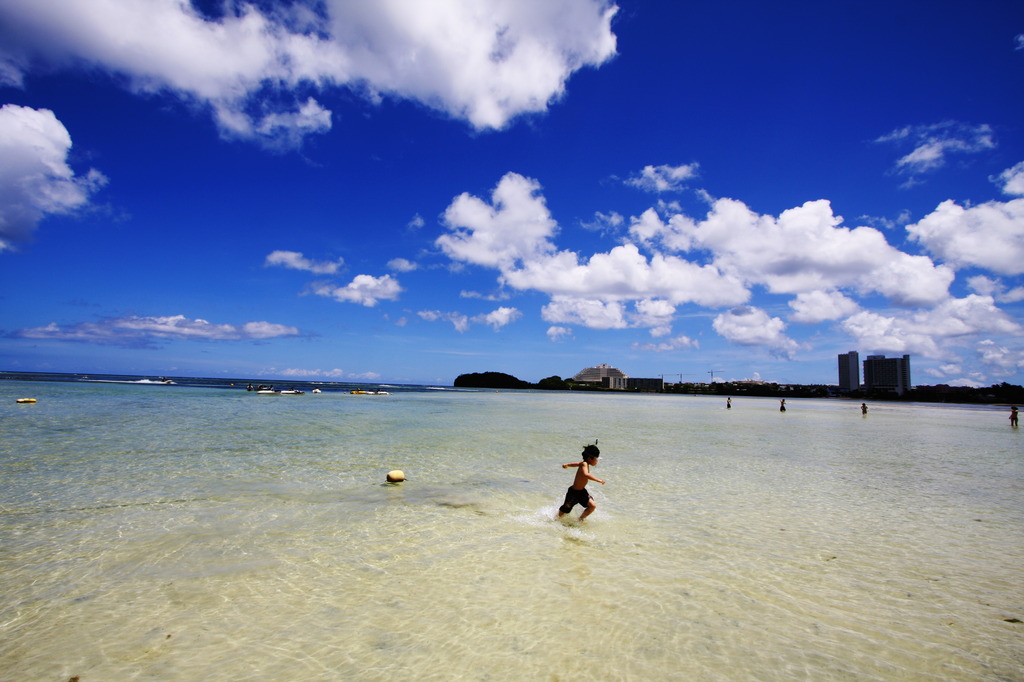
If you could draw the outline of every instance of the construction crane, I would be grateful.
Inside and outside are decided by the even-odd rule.
[[[711,383],[714,383],[714,375],[716,371],[720,374],[724,371],[722,370],[711,370],[708,372],[711,376]]]

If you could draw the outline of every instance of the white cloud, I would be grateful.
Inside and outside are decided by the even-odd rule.
[[[1011,376],[1024,368],[1024,348],[1010,349],[991,340],[983,340],[977,344],[976,350],[980,359],[989,372],[997,376]]]
[[[312,98],[298,94],[313,88],[321,92],[337,87],[347,88],[378,102],[384,96],[415,100],[480,128],[501,128],[519,114],[543,111],[564,92],[567,79],[580,68],[598,66],[615,55],[616,41],[610,25],[617,8],[601,0],[493,0],[483,9],[473,0],[379,0],[371,3],[348,0],[325,0],[313,11],[305,4],[263,9],[251,4],[223,3],[223,16],[213,19],[200,15],[187,0],[37,0],[0,4],[0,20],[17,39],[0,50],[4,81],[20,82],[20,67],[37,54],[71,66],[81,61],[124,77],[136,92],[165,92],[209,108],[225,134],[294,143],[305,134],[330,128],[330,113]]]
[[[433,310],[424,310],[417,313],[420,318],[426,321],[446,321],[452,323],[457,332],[461,333],[467,331],[470,325],[470,318],[465,314],[454,312],[445,312]]]
[[[640,174],[632,177],[625,182],[629,185],[647,191],[657,193],[682,190],[685,186],[686,181],[693,179],[697,176],[699,165],[695,163],[687,165],[673,166],[663,165],[655,166],[649,165],[644,167]]]
[[[411,272],[418,269],[418,265],[415,263],[404,258],[394,258],[387,263],[388,268],[397,272]]]
[[[1002,189],[1004,193],[1015,196],[1024,196],[1024,162],[1020,162],[1014,166],[1005,170],[993,180],[1001,184]]]
[[[428,322],[443,321],[450,322],[456,330],[461,333],[467,331],[472,324],[488,324],[496,331],[519,319],[523,315],[517,308],[500,307],[488,313],[484,313],[471,317],[459,312],[445,312],[437,310],[424,310],[417,313],[420,318]]]
[[[558,341],[565,337],[572,337],[572,328],[554,325],[549,327],[546,334],[552,341]]]
[[[554,296],[550,302],[542,308],[542,317],[545,321],[555,324],[579,324],[594,329],[621,329],[629,326],[626,320],[624,304],[616,301],[607,302],[596,299],[587,299],[562,296]]]
[[[480,320],[497,330],[519,319],[523,315],[518,309],[507,307],[499,307],[493,311],[481,316]]]
[[[583,298],[601,298],[615,301],[660,298],[674,305],[690,302],[708,306],[736,305],[748,300],[750,294],[737,277],[724,274],[712,265],[699,265],[678,257],[655,254],[648,261],[633,244],[625,244],[605,253],[594,254],[586,263],[580,263],[576,254],[567,251],[524,263],[521,268],[505,271],[502,278],[504,283],[521,290],[533,289],[557,296],[571,296]]]
[[[298,148],[305,136],[312,133],[324,133],[332,128],[331,112],[323,107],[311,97],[295,111],[272,112],[263,117],[255,128],[255,132],[269,144],[285,148]]]
[[[789,306],[795,311],[789,318],[796,322],[812,324],[830,320],[837,320],[853,314],[859,309],[859,304],[837,291],[815,291],[798,294],[795,300],[789,302]]]
[[[625,218],[619,213],[613,211],[609,213],[595,212],[593,220],[589,222],[583,221],[580,222],[581,227],[588,230],[600,232],[613,233],[625,222]]]
[[[891,143],[900,147],[913,146],[912,150],[896,161],[895,168],[896,173],[911,176],[910,184],[914,184],[922,174],[935,170],[945,165],[947,157],[952,154],[972,154],[992,149],[996,146],[992,129],[987,123],[975,126],[952,121],[925,125],[909,126],[895,130],[875,140],[881,143]]]
[[[1008,202],[991,202],[965,208],[950,200],[944,201],[930,214],[915,224],[906,227],[911,238],[919,242],[932,254],[955,267],[977,266],[1006,275],[1018,275],[1024,273],[1024,199],[1015,199]]]
[[[669,247],[683,246],[706,249],[711,253],[713,264],[727,276],[766,286],[770,292],[795,294],[850,288],[863,292],[878,292],[904,306],[939,302],[945,298],[954,276],[949,268],[934,265],[928,258],[906,254],[888,244],[882,232],[870,227],[848,228],[841,226],[842,218],[834,215],[827,200],[809,201],[801,206],[784,211],[777,217],[756,214],[741,202],[731,199],[717,199],[705,219],[699,222],[677,215],[664,224],[664,234],[650,236]]]
[[[490,293],[485,293],[467,290],[463,290],[459,294],[460,298],[483,300],[495,302],[507,300],[512,297],[505,290],[500,290]]]
[[[356,303],[368,307],[373,307],[381,300],[396,300],[403,290],[396,279],[389,275],[378,277],[362,274],[356,276],[349,284],[341,287],[326,283],[317,283],[312,286],[313,293],[340,301]]]
[[[215,324],[202,319],[189,319],[182,315],[169,316],[135,316],[103,319],[97,322],[86,322],[62,326],[54,323],[41,327],[22,330],[14,333],[18,337],[46,340],[71,341],[132,347],[152,345],[154,339],[174,340],[262,340],[300,334],[296,327],[262,321],[245,323],[241,325]]]
[[[335,261],[313,261],[304,257],[302,253],[293,251],[276,250],[267,256],[265,260],[264,266],[279,266],[302,271],[306,271],[316,274],[335,274],[345,262],[340,258]]]
[[[659,299],[645,299],[635,302],[635,311],[631,317],[634,326],[641,327],[648,327],[652,336],[657,337],[668,336],[671,332],[671,324],[677,308],[667,301]]]
[[[646,246],[651,244],[660,238],[665,238],[670,232],[665,223],[654,208],[648,208],[638,217],[631,217],[630,222],[629,233],[632,238],[641,244]],[[676,250],[689,250],[690,242],[687,238]],[[675,233],[682,233],[678,229]]]
[[[995,301],[1002,303],[1015,303],[1024,300],[1024,286],[1018,286],[1012,289],[1008,290],[1001,280],[994,280],[984,276],[978,275],[967,279],[968,287],[974,292],[981,295],[993,297]]]
[[[749,346],[763,346],[776,355],[791,359],[800,346],[798,343],[784,334],[785,324],[779,317],[769,317],[764,310],[750,306],[741,306],[718,315],[713,322],[714,330],[727,339],[740,345]]]
[[[446,211],[444,219],[449,231],[435,241],[449,257],[457,261],[492,267],[500,272],[500,284],[521,290],[536,290],[552,296],[552,302],[545,308],[547,320],[607,328],[628,326],[622,302],[660,299],[669,307],[691,301],[705,306],[734,305],[748,301],[749,293],[737,277],[724,275],[714,266],[696,264],[677,257],[654,254],[649,260],[632,244],[625,244],[605,253],[594,254],[584,263],[576,253],[566,251],[556,252],[553,240],[559,229],[548,211],[537,181],[510,172],[501,179],[489,203],[465,193],[454,199]],[[663,333],[668,333],[667,316],[658,323]]]
[[[341,369],[334,368],[330,370],[291,368],[279,370],[273,369],[265,373],[269,376],[276,376],[302,378],[318,377],[339,379],[345,377],[346,373]]]
[[[855,314],[843,322],[843,328],[856,339],[860,347],[883,351],[920,354],[930,358],[949,359],[955,354],[952,346],[978,334],[997,334],[1020,335],[1024,328],[994,305],[992,297],[973,294],[961,299],[950,299],[931,309],[893,315],[864,311]]]
[[[337,368],[325,371],[318,369],[290,368],[283,369],[269,368],[260,372],[260,376],[275,376],[306,379],[317,378],[357,380],[367,380],[371,381],[379,378],[380,374],[372,371],[364,372],[348,372]]]
[[[38,223],[48,215],[69,213],[86,205],[91,194],[106,182],[106,178],[96,170],[90,170],[84,177],[77,176],[67,164],[67,156],[72,144],[70,134],[52,111],[7,104],[0,108],[0,253],[30,239]]]
[[[632,349],[640,351],[665,352],[679,350],[694,349],[699,348],[699,342],[685,335],[681,335],[672,339],[658,343],[636,343],[632,344]]]
[[[556,223],[551,217],[543,197],[537,196],[540,189],[539,183],[515,173],[507,173],[493,190],[491,205],[465,192],[456,198],[444,212],[444,222],[450,231],[437,238],[436,243],[451,259],[484,266],[505,268],[512,267],[517,261],[530,260],[554,250],[550,240],[557,231]]]

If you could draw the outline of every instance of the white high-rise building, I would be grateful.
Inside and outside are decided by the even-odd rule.
[[[905,355],[901,358],[887,358],[882,355],[873,355],[867,357],[863,364],[864,368],[864,389],[871,391],[889,391],[901,395],[912,387],[910,372],[910,355]]]
[[[838,382],[840,392],[847,393],[860,389],[860,365],[858,351],[851,351],[848,353],[838,355]]]
[[[586,368],[576,374],[572,379],[577,382],[601,384],[605,378],[614,379],[626,379],[629,377],[620,370],[605,364],[600,364],[595,366]]]

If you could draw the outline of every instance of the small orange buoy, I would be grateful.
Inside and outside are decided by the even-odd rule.
[[[37,400],[33,398],[18,398],[20,399],[16,399],[16,402],[20,404],[24,404],[35,403],[38,401]]]
[[[393,470],[388,473],[386,478],[387,482],[392,483],[403,482],[405,478],[404,472],[400,470]]]

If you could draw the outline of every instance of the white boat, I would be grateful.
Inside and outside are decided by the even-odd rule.
[[[263,389],[255,391],[258,395],[303,395],[304,391],[293,389],[286,390],[272,389]]]
[[[158,379],[120,380],[108,379],[81,379],[84,381],[98,383],[133,384],[138,385],[176,385],[175,381],[162,377]]]

